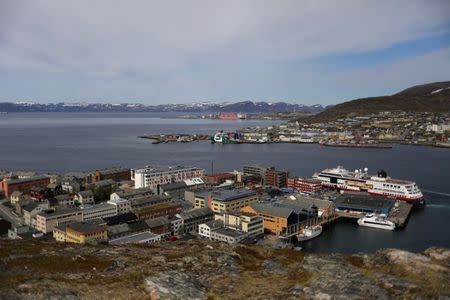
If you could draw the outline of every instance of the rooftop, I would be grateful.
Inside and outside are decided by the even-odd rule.
[[[146,166],[145,168],[135,169],[134,170],[135,172],[140,173],[162,173],[179,171],[186,170],[202,170],[201,168],[189,166]]]
[[[47,218],[48,217],[53,217],[65,215],[70,214],[81,213],[81,211],[77,209],[73,208],[62,208],[64,209],[59,209],[55,211],[53,210],[47,210],[38,214],[39,215]]]
[[[193,209],[189,211],[185,212],[182,213],[181,216],[183,219],[189,219],[207,216],[213,216],[214,214],[214,212],[208,207],[202,207],[204,208],[199,208]]]
[[[285,218],[287,218],[294,212],[293,209],[285,207],[279,207],[268,204],[258,203],[254,203],[249,206],[254,209],[257,213],[267,215]]]
[[[212,196],[214,200],[223,202],[230,201],[246,197],[255,196],[256,192],[250,190],[244,189],[234,189],[228,190],[222,189],[224,190],[216,190],[197,193],[195,195],[196,197],[200,197],[205,199],[210,195]]]
[[[246,234],[246,233],[236,230],[235,230],[228,228],[222,227],[224,228],[220,228],[214,229],[214,231],[212,232],[228,236],[235,238],[245,236]]]
[[[141,232],[128,235],[120,237],[113,239],[110,240],[110,244],[119,244],[138,243],[144,242],[146,241],[157,237],[159,236],[149,231],[143,231],[145,232]]]
[[[67,225],[66,231],[70,228],[71,230],[85,234],[94,232],[105,231],[107,227],[103,224],[100,224],[96,222],[78,222]]]
[[[40,176],[34,176],[29,178],[13,179],[6,179],[5,181],[9,184],[15,184],[28,182],[38,180],[45,179],[49,179],[49,177],[47,176],[42,175]]]
[[[370,194],[345,192],[344,194],[337,196],[335,203],[336,207],[362,208],[379,209],[389,209],[395,204],[395,200],[389,198],[377,196],[370,195]]]

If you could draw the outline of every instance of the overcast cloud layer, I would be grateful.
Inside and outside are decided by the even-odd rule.
[[[450,1],[428,0],[386,1],[101,1],[44,1],[6,0],[0,1],[0,101],[33,100],[43,102],[68,101],[104,101],[140,102],[149,104],[188,102],[202,100],[225,101],[262,100],[328,104],[359,97],[392,93],[410,85],[450,79]]]

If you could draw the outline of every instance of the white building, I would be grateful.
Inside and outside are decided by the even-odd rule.
[[[135,188],[143,188],[147,187],[151,189],[156,190],[158,185],[172,183],[204,176],[205,170],[195,167],[185,167],[181,166],[173,167],[155,167],[147,166],[146,168],[138,169],[131,169],[131,178],[135,183]]]
[[[102,203],[87,207],[83,209],[82,208],[82,213],[83,217],[82,221],[87,221],[96,219],[101,218],[105,218],[115,216],[118,214],[116,205],[114,205],[107,203]]]
[[[199,229],[198,232],[200,236],[209,239],[211,239],[211,233],[216,229],[220,228],[224,228],[224,223],[220,220],[213,220],[199,225]]]
[[[114,200],[111,200],[107,201],[108,204],[115,205],[117,209],[117,214],[119,215],[127,213],[131,211],[131,201],[126,199],[118,198],[114,198]]]
[[[132,244],[138,244],[153,243],[158,242],[162,240],[162,235],[158,235],[153,233],[149,231],[145,231],[143,232],[133,233],[122,236],[112,239],[109,240],[109,244],[113,245]]]
[[[174,235],[178,235],[183,233],[184,223],[183,219],[178,215],[171,219],[170,229],[172,234]]]
[[[250,236],[256,236],[264,234],[263,218],[259,216],[237,211],[229,213],[219,214],[215,214],[215,220],[219,220],[224,223],[224,227],[235,230],[240,231]]]

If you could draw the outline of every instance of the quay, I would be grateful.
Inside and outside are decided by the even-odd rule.
[[[283,240],[288,241],[293,237],[299,233],[306,227],[321,226],[325,227],[345,219],[357,220],[363,217],[368,213],[386,214],[386,219],[396,224],[396,228],[403,228],[406,224],[411,212],[413,205],[404,201],[400,201],[358,192],[348,192],[338,196],[334,202],[335,204],[335,209],[334,214],[326,217],[319,217],[311,218],[295,224],[288,226],[285,231],[281,233],[278,237]]]
[[[153,140],[153,144],[165,143],[172,142],[177,142],[186,143],[196,141],[200,141],[207,140],[211,137],[210,136],[206,134],[150,134],[152,135],[148,135],[138,136],[138,138],[148,139]]]

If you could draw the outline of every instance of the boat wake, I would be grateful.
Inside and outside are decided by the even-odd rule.
[[[427,204],[427,209],[430,208],[446,209],[450,209],[450,206],[449,205],[437,204]]]
[[[450,197],[450,193],[446,193],[434,191],[429,190],[421,189],[421,191],[429,194],[442,195],[440,196]]]

